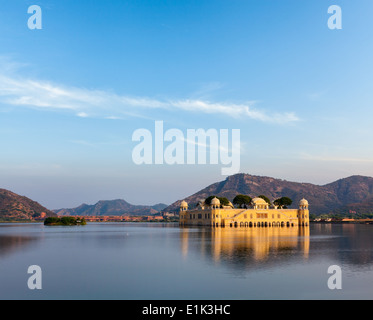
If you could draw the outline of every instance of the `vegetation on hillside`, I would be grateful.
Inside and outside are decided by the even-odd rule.
[[[56,216],[53,212],[44,207],[38,203],[24,196],[21,196],[15,193],[5,189],[0,189],[0,221],[25,221],[33,221],[42,219],[45,217]]]

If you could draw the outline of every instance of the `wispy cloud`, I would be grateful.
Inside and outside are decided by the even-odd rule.
[[[229,152],[237,154],[240,154],[241,150],[241,143],[237,141],[233,141],[233,145],[231,148],[227,148],[221,144],[217,143],[216,144],[210,143],[204,143],[194,140],[192,140],[184,138],[182,141],[194,147],[201,147],[206,150],[211,149],[209,150],[218,151],[229,153]]]
[[[187,99],[185,100],[173,101],[172,104],[173,105],[180,109],[195,112],[201,112],[211,114],[223,114],[235,118],[249,118],[254,120],[258,120],[264,122],[280,123],[297,121],[300,119],[293,113],[276,113],[268,115],[268,114],[261,110],[255,109],[253,106],[254,102],[249,103],[245,104],[225,103],[217,103],[199,100],[191,100]]]
[[[19,106],[42,109],[55,110],[63,110],[72,112],[79,117],[97,117],[109,119],[120,119],[124,117],[144,117],[145,110],[163,110],[173,111],[178,110],[191,113],[223,115],[235,118],[245,118],[268,123],[286,123],[298,121],[299,119],[294,113],[289,112],[270,114],[254,107],[254,102],[250,102],[241,104],[226,102],[212,102],[201,99],[156,99],[145,97],[133,97],[129,95],[122,95],[107,91],[92,89],[72,87],[53,83],[48,81],[44,81],[22,77],[11,68],[11,72],[4,72],[0,73],[0,103],[13,106]]]

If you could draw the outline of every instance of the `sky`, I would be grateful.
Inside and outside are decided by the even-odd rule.
[[[135,164],[132,155],[134,148],[140,144],[131,138],[137,129],[149,130],[155,140],[155,122],[162,121],[165,130],[177,129],[186,135],[189,129],[227,130],[232,139],[232,130],[240,130],[240,163],[239,172],[321,185],[352,175],[373,176],[373,76],[373,2],[369,0],[352,1],[340,0],[210,0],[50,1],[0,0],[0,187],[29,197],[50,209],[75,207],[83,203],[93,204],[100,200],[123,199],[133,204],[173,203],[227,177],[222,172],[223,163],[189,164]],[[337,4],[342,10],[342,29],[330,29],[328,7]],[[29,29],[28,20],[34,15],[27,10],[32,4],[41,7],[42,29]]]

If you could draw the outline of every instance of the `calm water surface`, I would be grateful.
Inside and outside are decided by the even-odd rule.
[[[313,224],[307,229],[283,228],[241,229],[179,228],[177,224],[109,223],[90,223],[86,226],[64,227],[47,227],[40,224],[0,224],[0,299],[194,299],[373,299],[373,225]],[[27,270],[30,265],[39,265],[42,270],[42,290],[29,290],[27,284],[28,277]],[[339,265],[342,270],[342,290],[330,290],[326,284],[330,275],[327,271],[330,265]]]

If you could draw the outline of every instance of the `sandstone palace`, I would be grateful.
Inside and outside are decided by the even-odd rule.
[[[288,227],[309,226],[309,218],[308,201],[304,199],[300,200],[298,209],[282,209],[275,206],[270,206],[266,201],[258,197],[253,199],[250,208],[238,209],[232,205],[226,206],[222,206],[217,198],[212,199],[211,203],[207,206],[203,203],[199,203],[196,209],[188,210],[188,205],[186,201],[182,201],[180,205],[180,226],[201,226],[224,227]]]

